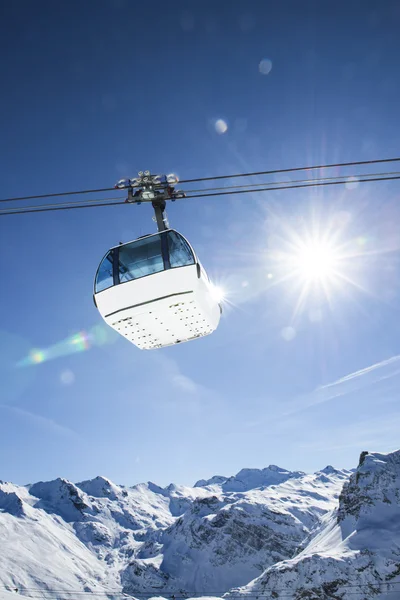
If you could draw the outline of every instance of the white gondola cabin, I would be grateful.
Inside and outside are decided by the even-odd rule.
[[[205,272],[188,241],[179,233],[171,228],[115,247],[109,250],[99,265],[95,279],[94,294],[95,304],[106,323],[141,349],[153,349],[191,340],[210,334],[217,328],[222,310],[217,292]]]

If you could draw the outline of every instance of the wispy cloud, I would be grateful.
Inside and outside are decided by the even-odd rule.
[[[321,431],[314,429],[308,440],[299,443],[297,447],[317,452],[330,450],[330,451],[367,448],[370,451],[390,451],[390,449],[396,449],[400,446],[398,434],[400,419],[400,413],[399,412],[386,416],[363,419],[357,422],[346,423],[331,430],[324,429]]]
[[[161,369],[167,381],[175,387],[183,391],[193,394],[200,391],[201,385],[196,383],[192,378],[182,373],[177,361],[160,353],[152,357]]]
[[[39,415],[18,407],[8,405],[4,404],[0,404],[0,409],[7,411],[18,417],[30,422],[39,427],[56,434],[69,437],[79,437],[76,432],[69,428],[59,424],[50,418]]]
[[[394,364],[400,364],[400,355],[396,355],[390,358],[379,362],[357,371],[347,375],[333,382],[320,387],[320,390],[331,388],[346,383],[355,379],[359,379],[365,376],[370,374],[375,371],[381,371],[385,368]],[[390,377],[392,377],[400,372],[400,369],[398,369],[393,372],[386,374],[381,373],[377,375],[376,381]]]
[[[171,380],[174,386],[185,392],[191,393],[192,394],[196,393],[199,389],[199,385],[190,378],[180,373],[172,376]]]
[[[214,390],[196,381],[182,371],[177,361],[163,353],[152,354],[152,358],[156,363],[158,368],[162,374],[165,387],[176,391],[168,395],[168,402],[164,396],[162,403],[163,405],[174,406],[187,412],[200,414],[202,410],[213,405],[214,409],[224,403],[223,398]]]
[[[400,374],[400,354],[394,356],[344,376],[332,382],[319,387],[309,394],[304,395],[294,401],[287,406],[284,414],[286,415],[298,412],[319,404],[325,403],[337,398],[343,396],[356,392],[365,387],[369,388],[374,385],[385,380],[393,378]]]
[[[270,427],[269,435],[289,435],[298,428],[303,421],[301,414],[310,409],[330,402],[339,398],[352,395],[351,402],[352,407],[359,406],[360,424],[366,425],[363,417],[367,419],[369,414],[373,414],[379,400],[379,407],[385,402],[386,406],[385,414],[388,418],[387,433],[392,435],[391,427],[395,427],[397,433],[399,427],[400,415],[397,411],[398,403],[393,401],[398,397],[396,380],[394,387],[394,391],[388,386],[383,387],[383,382],[400,376],[400,354],[389,358],[344,376],[334,381],[319,387],[307,393],[278,404],[274,408],[270,406],[267,416],[248,421],[242,424],[242,428],[251,429],[264,428],[266,424]],[[376,433],[378,423],[374,417],[370,423],[371,436]],[[329,420],[324,423],[324,432],[329,424]],[[355,446],[359,445],[362,440],[355,441]],[[362,434],[366,434],[365,427]],[[312,417],[308,414],[307,419]],[[383,431],[382,436],[386,435]]]

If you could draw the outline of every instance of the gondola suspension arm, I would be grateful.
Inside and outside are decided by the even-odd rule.
[[[128,196],[126,202],[140,205],[143,202],[151,202],[155,213],[155,219],[159,233],[169,229],[169,225],[166,210],[166,201],[169,200],[173,201],[179,198],[185,197],[185,193],[181,191],[176,191],[173,184],[178,183],[178,178],[175,174],[163,175],[151,175],[150,171],[140,171],[137,178],[129,179],[123,179],[117,182],[114,188],[126,188],[128,191]]]

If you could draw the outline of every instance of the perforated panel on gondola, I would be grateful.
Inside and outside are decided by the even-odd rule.
[[[166,299],[162,303],[158,302],[158,309],[125,317],[112,323],[113,327],[141,349],[153,349],[186,341],[210,334],[214,329],[208,320],[199,303],[194,299],[171,303],[170,299]]]

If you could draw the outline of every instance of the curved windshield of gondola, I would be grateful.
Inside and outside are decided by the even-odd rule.
[[[172,268],[190,265],[195,263],[195,260],[192,251],[190,247],[184,238],[175,231],[169,231],[167,234],[168,243],[169,259],[170,264],[171,268]]]
[[[119,258],[118,262],[119,282],[122,283],[136,279],[159,272],[164,270],[164,262],[162,254],[161,240],[160,235],[150,236],[150,237],[137,240],[129,244],[124,245],[119,248]]]
[[[99,267],[96,275],[95,290],[96,293],[100,292],[112,286],[113,284],[113,249],[104,257]]]
[[[123,283],[157,273],[167,269],[186,266],[195,264],[195,258],[189,245],[181,235],[174,231],[166,231],[136,240],[130,243],[122,245],[109,252],[103,260],[99,267],[96,279],[95,292],[100,292],[110,287],[115,283]],[[116,259],[113,264],[113,252],[117,253]],[[113,278],[113,266],[116,271]]]

